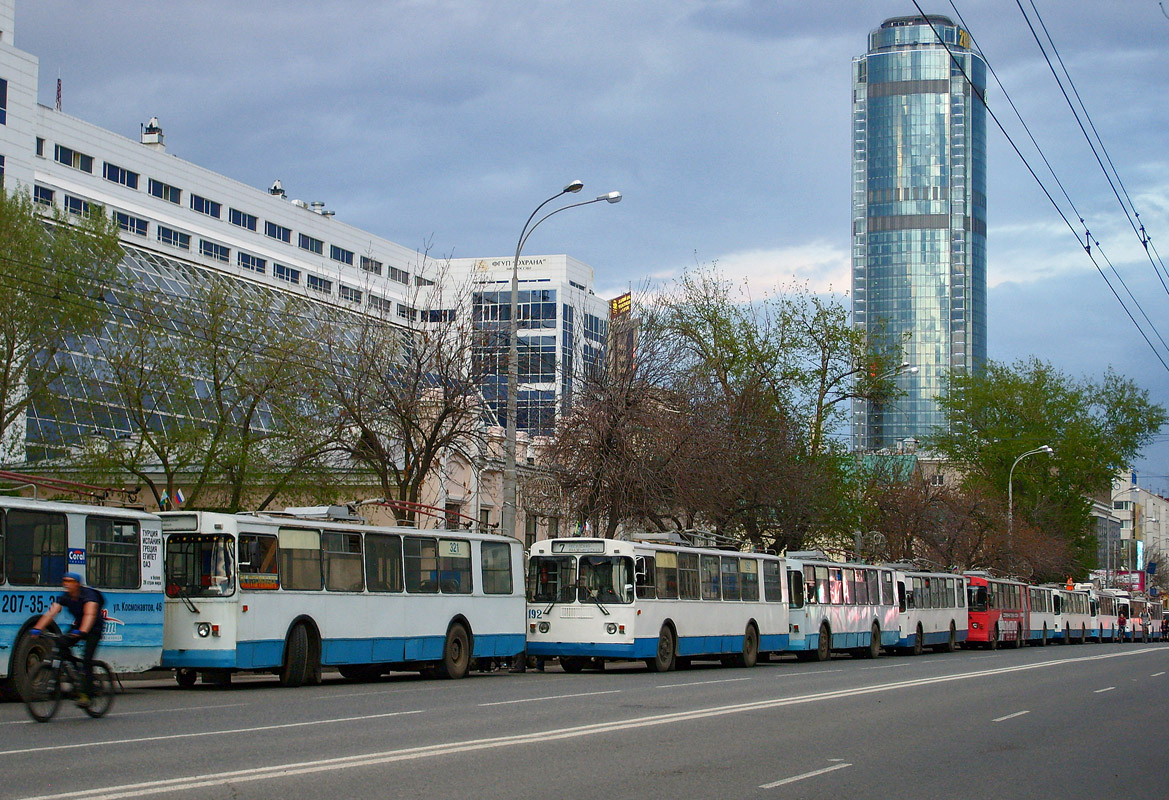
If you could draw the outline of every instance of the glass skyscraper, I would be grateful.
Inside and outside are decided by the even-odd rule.
[[[901,342],[906,360],[917,371],[901,370],[895,379],[903,395],[881,404],[854,400],[852,433],[855,450],[894,448],[904,440],[920,438],[944,422],[935,398],[944,391],[948,375],[976,370],[986,358],[986,152],[985,61],[971,47],[969,34],[944,16],[892,17],[870,33],[868,53],[853,60],[853,193],[852,282],[854,323],[867,331],[872,342]]]

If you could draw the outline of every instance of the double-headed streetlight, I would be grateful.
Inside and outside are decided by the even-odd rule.
[[[1037,454],[1044,453],[1049,455],[1053,453],[1053,449],[1049,445],[1044,445],[1035,449],[1025,452],[1015,459],[1009,472],[1008,485],[1008,549],[1013,549],[1013,474],[1014,468],[1025,458]]]
[[[533,221],[544,207],[561,196],[580,192],[584,186],[580,180],[574,180],[557,193],[543,202],[532,212],[521,231],[513,261],[510,298],[509,333],[509,351],[507,383],[505,462],[504,467],[501,530],[505,535],[516,536],[517,490],[517,423],[519,370],[518,359],[518,338],[519,332],[518,309],[518,263],[523,247],[531,233],[545,220],[561,211],[598,202],[618,203],[622,198],[621,192],[614,191],[598,196],[594,199],[562,206]]]

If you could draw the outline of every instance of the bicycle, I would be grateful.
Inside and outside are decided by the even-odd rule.
[[[114,684],[110,667],[104,662],[94,660],[91,690],[88,704],[84,704],[79,700],[84,678],[82,662],[72,650],[75,643],[70,643],[67,637],[46,631],[40,635],[55,643],[53,655],[35,668],[29,677],[25,693],[25,705],[31,717],[38,722],[48,722],[56,714],[62,697],[70,698],[91,717],[99,718],[105,715],[112,706],[114,697]]]

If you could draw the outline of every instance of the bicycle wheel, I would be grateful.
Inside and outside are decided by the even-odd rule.
[[[38,722],[48,722],[56,713],[61,699],[61,695],[58,672],[51,664],[41,663],[28,679],[25,691],[25,705],[31,717]]]
[[[92,718],[99,718],[106,714],[113,705],[115,689],[111,671],[108,665],[103,662],[93,662],[92,690],[89,705],[82,708]]]

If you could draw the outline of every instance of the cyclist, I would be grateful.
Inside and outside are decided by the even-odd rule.
[[[104,602],[102,594],[97,590],[83,585],[79,573],[67,572],[62,577],[63,592],[55,600],[30,633],[35,637],[50,623],[63,608],[73,615],[73,625],[66,637],[66,641],[72,646],[81,641],[85,642],[82,659],[83,675],[83,685],[77,701],[79,705],[86,706],[92,693],[92,682],[94,654],[102,635],[101,612]]]

